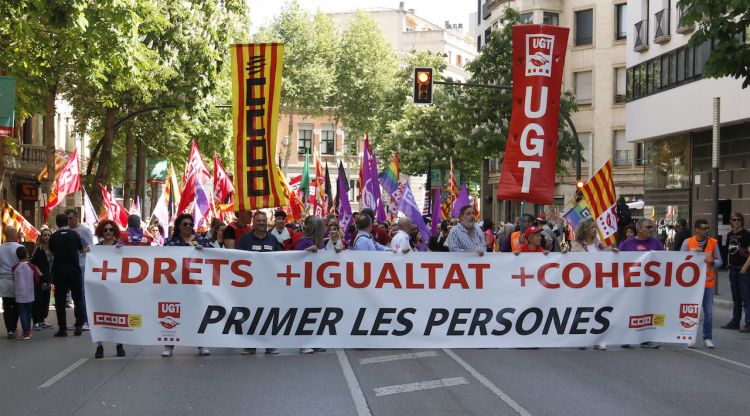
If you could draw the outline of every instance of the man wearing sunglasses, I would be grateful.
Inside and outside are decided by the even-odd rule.
[[[620,251],[664,251],[664,246],[657,238],[653,237],[653,233],[654,227],[653,223],[650,219],[642,218],[636,224],[637,235],[623,242],[620,247]]]
[[[716,270],[722,266],[722,261],[717,242],[717,240],[708,236],[710,228],[706,219],[697,219],[694,225],[694,235],[682,243],[681,251],[686,251],[703,252],[709,254],[706,258],[706,277],[704,294],[702,302],[703,315],[704,319],[703,326],[703,336],[705,344],[707,348],[714,348],[714,344],[712,340],[712,312],[714,288],[716,283]]]
[[[733,303],[732,321],[721,327],[725,329],[738,329],[742,332],[750,332],[750,240],[750,232],[744,228],[744,217],[740,212],[735,212],[731,217],[731,230],[727,236],[727,247],[730,283]],[[741,329],[740,326],[743,308],[745,313],[745,324]]]

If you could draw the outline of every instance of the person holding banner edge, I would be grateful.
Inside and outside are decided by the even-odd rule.
[[[176,218],[174,224],[174,234],[169,240],[165,242],[165,246],[191,246],[199,250],[205,247],[211,247],[209,242],[202,236],[195,233],[193,216],[191,214],[183,213]],[[171,357],[173,353],[174,345],[165,345],[162,353],[162,357]],[[199,355],[204,356],[210,355],[210,350],[205,347],[198,347]]]
[[[121,233],[120,229],[116,222],[108,219],[106,219],[99,222],[95,231],[95,235],[98,239],[97,245],[102,246],[112,246],[118,248],[122,246],[122,243],[120,239]],[[103,358],[103,343],[98,340],[94,358],[99,359]],[[126,354],[122,343],[118,343],[116,346],[116,353],[117,357],[124,357]]]
[[[459,212],[459,224],[452,228],[449,233],[445,244],[451,252],[474,252],[483,257],[486,250],[486,244],[484,236],[480,226],[476,224],[476,220],[474,214],[474,210],[472,205],[464,205]]]
[[[713,295],[716,282],[716,271],[722,266],[723,262],[719,250],[717,240],[708,236],[710,228],[707,220],[703,219],[697,219],[694,224],[694,235],[683,242],[681,247],[681,251],[703,252],[707,254],[706,260],[706,275],[705,288],[702,302],[703,318],[703,336],[706,348],[714,348],[715,346],[712,340]]]

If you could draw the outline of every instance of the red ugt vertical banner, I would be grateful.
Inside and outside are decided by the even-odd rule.
[[[512,28],[513,46],[513,97],[512,112],[497,198],[503,200],[521,200],[541,204],[553,204],[554,182],[557,154],[558,128],[562,76],[569,29],[560,27],[545,25],[517,25]]]

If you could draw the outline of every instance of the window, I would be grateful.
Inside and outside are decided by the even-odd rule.
[[[644,156],[645,144],[643,143],[637,143],[635,144],[636,152],[636,161],[635,161],[637,166],[643,166],[644,164]]]
[[[592,104],[592,71],[586,71],[574,73],[574,91],[576,98],[576,102],[579,104]]]
[[[533,12],[527,12],[521,14],[521,23],[524,24],[529,24],[533,23]]]
[[[590,166],[590,160],[592,156],[593,146],[592,140],[593,138],[592,133],[588,132],[579,133],[579,142],[580,140],[582,150],[581,151],[582,161],[581,166],[585,167]]]
[[[615,4],[616,21],[615,40],[621,40],[626,39],[627,35],[627,3]]]
[[[312,154],[312,142],[313,126],[308,124],[300,124],[298,132],[298,154],[303,154],[308,153]]]
[[[320,150],[323,155],[335,155],[335,131],[332,125],[324,125],[321,134],[321,142],[320,144],[321,148]]]
[[[633,148],[632,144],[628,143],[625,138],[625,130],[616,130],[613,135],[614,145],[613,143],[614,155],[614,166],[629,166],[632,164]]]
[[[461,67],[463,64],[462,60],[462,56],[457,54],[456,57],[456,66],[457,66]]]
[[[543,24],[548,25],[559,26],[559,13],[549,12],[544,12],[543,15]]]
[[[624,67],[615,68],[615,84],[614,88],[615,92],[614,97],[614,103],[621,103],[625,102],[626,94],[626,70]]]
[[[584,10],[575,12],[575,46],[590,45],[593,43],[593,9]]]
[[[482,39],[481,35],[479,36],[477,36],[477,52],[480,52],[481,48],[481,39]]]
[[[685,80],[685,67],[686,49],[681,49],[677,51],[677,82],[681,82]]]
[[[489,28],[485,30],[484,37],[484,43],[485,45],[489,43],[492,29],[490,28]]]

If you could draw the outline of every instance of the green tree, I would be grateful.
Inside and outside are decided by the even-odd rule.
[[[338,42],[331,17],[319,11],[313,14],[301,8],[297,0],[287,2],[279,15],[275,17],[270,25],[261,28],[255,37],[256,42],[280,42],[284,44],[284,57],[282,77],[281,102],[281,110],[288,115],[288,136],[292,135],[295,115],[318,115],[324,113],[326,107],[331,106],[336,90],[335,82],[336,66],[336,50]],[[287,146],[282,168],[286,168],[291,152],[291,146]]]
[[[350,139],[347,143],[350,151],[356,150],[356,143],[369,131],[375,131],[382,121],[382,115],[387,113],[388,95],[397,81],[398,62],[390,44],[383,36],[376,22],[362,10],[355,13],[346,30],[342,34],[336,62],[336,80],[337,92],[334,99],[337,115]],[[373,136],[373,141],[377,142],[378,138]]]
[[[750,0],[734,0],[726,1],[704,0],[680,0],[678,5],[686,11],[680,25],[690,25],[697,24],[697,29],[688,43],[695,48],[708,41],[713,41],[713,49],[704,67],[704,75],[714,78],[720,78],[726,76],[743,79],[743,89],[750,85],[750,32]]]

